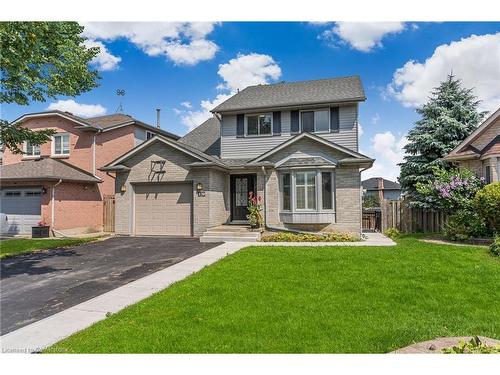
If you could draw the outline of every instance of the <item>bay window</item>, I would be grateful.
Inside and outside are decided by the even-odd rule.
[[[280,194],[281,212],[287,212],[291,214],[300,212],[305,213],[313,211],[318,212],[333,212],[335,208],[335,187],[334,172],[330,170],[292,170],[280,173]]]
[[[254,135],[270,135],[272,128],[272,116],[270,112],[266,114],[262,114],[248,115],[246,116],[247,126],[247,130],[246,134],[251,136]]]
[[[302,131],[311,133],[316,132],[330,132],[330,128],[329,109],[322,109],[320,110],[301,111],[301,119]]]
[[[69,134],[57,134],[53,136],[53,155],[59,156],[62,155],[69,155],[70,151],[69,142]]]

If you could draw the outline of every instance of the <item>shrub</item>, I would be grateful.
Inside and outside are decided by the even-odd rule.
[[[396,228],[389,228],[385,230],[384,233],[386,236],[392,239],[394,239],[400,236],[400,233],[398,229]]]
[[[380,203],[378,197],[371,195],[364,195],[362,204],[364,208],[371,208],[380,207]]]
[[[500,182],[496,182],[487,185],[477,192],[473,201],[474,207],[478,213],[485,221],[491,230],[500,233]]]
[[[353,242],[359,240],[359,239],[347,233],[337,233],[335,232],[323,234],[303,233],[280,232],[275,234],[261,237],[263,242]]]
[[[494,347],[485,345],[477,336],[473,338],[468,342],[462,341],[457,345],[452,347],[442,349],[442,352],[446,354],[500,354],[500,344]]]
[[[479,216],[477,212],[468,210],[460,210],[449,217],[448,220],[443,229],[443,233],[446,238],[453,241],[465,241],[473,237],[477,238],[484,237],[488,237],[492,234],[488,229],[483,219]]]
[[[248,212],[247,216],[248,222],[252,227],[256,228],[260,228],[263,223],[263,219],[261,214],[262,208],[261,202],[262,200],[260,196],[254,196],[253,192],[249,192],[248,203],[248,207],[247,205]]]
[[[496,256],[500,256],[500,236],[496,236],[493,243],[489,246],[489,250],[492,255]]]

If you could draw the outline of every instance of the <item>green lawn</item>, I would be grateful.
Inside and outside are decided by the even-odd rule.
[[[41,250],[78,245],[96,240],[96,237],[90,238],[75,238],[53,239],[35,239],[19,238],[0,241],[0,258],[19,254],[35,252]]]
[[[486,248],[431,244],[421,242],[414,238],[403,238],[396,247],[250,247],[230,256],[169,288],[100,322],[60,342],[51,348],[58,352],[95,353],[382,353],[417,342],[443,336],[482,335],[500,339],[500,260],[489,255]]]

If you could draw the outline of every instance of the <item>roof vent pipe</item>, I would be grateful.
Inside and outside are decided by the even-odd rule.
[[[156,109],[157,114],[157,118],[156,125],[159,130],[160,128],[160,113],[161,109],[159,108]]]

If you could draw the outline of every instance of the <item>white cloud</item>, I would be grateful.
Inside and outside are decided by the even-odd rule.
[[[228,63],[219,65],[218,75],[224,80],[216,87],[224,92],[220,93],[212,100],[202,100],[198,110],[194,110],[181,104],[189,110],[183,112],[181,119],[182,123],[187,127],[189,131],[193,129],[212,116],[210,110],[226,100],[237,92],[237,90],[241,90],[250,85],[265,84],[278,79],[281,75],[281,69],[271,56],[253,53],[246,55],[239,54],[236,58],[230,60]]]
[[[373,156],[376,160],[373,167],[364,172],[363,173],[363,179],[373,177],[383,177],[395,181],[399,175],[400,168],[397,164],[403,162],[404,152],[403,147],[408,143],[406,136],[402,136],[398,138],[390,131],[387,131],[382,133],[377,133],[371,140],[370,152],[366,153]]]
[[[216,23],[206,22],[193,22],[191,23],[179,22],[93,22],[83,24],[85,28],[83,34],[85,37],[96,40],[112,41],[121,38],[126,38],[147,54],[151,56],[156,56],[163,55],[177,64],[182,65],[193,65],[199,62],[212,59],[215,55],[219,48],[215,43],[205,38],[213,31]]]
[[[388,93],[396,98],[406,107],[415,107],[424,104],[428,99],[433,88],[445,79],[450,72],[463,81],[463,85],[468,88],[474,88],[474,93],[482,101],[481,109],[494,110],[500,104],[500,32],[495,34],[475,35],[437,47],[432,55],[422,63],[410,60],[401,68],[397,69],[393,76],[393,80],[388,87]]]
[[[358,123],[358,137],[361,137],[364,133],[364,131],[362,127],[361,123]]]
[[[95,47],[99,47],[101,52],[91,60],[91,64],[95,65],[99,71],[108,71],[115,70],[118,66],[121,60],[121,58],[117,56],[112,55],[106,47],[102,42],[88,39],[83,44],[88,48]]]
[[[402,32],[405,28],[405,24],[401,22],[336,22],[332,28],[323,32],[321,36],[324,39],[335,43],[339,41],[342,43],[346,43],[355,49],[364,52],[369,52],[378,47],[382,47],[382,40],[385,36]]]
[[[376,114],[372,116],[371,120],[372,124],[376,125],[376,123],[377,125],[380,119],[380,115],[378,113],[374,113]]]
[[[46,109],[49,110],[55,110],[66,111],[71,113],[77,116],[84,117],[91,117],[103,115],[107,112],[106,108],[99,104],[82,104],[78,103],[71,99],[67,100],[59,100],[56,102],[50,104]]]
[[[192,106],[190,102],[189,101],[185,101],[180,103],[181,105],[182,106],[189,109],[193,107]]]
[[[238,54],[236,58],[230,60],[228,63],[219,65],[218,75],[225,81],[217,88],[227,89],[233,92],[237,90],[241,90],[248,86],[268,83],[269,81],[278,79],[281,75],[281,70],[272,57],[268,55],[252,53],[247,55]]]

